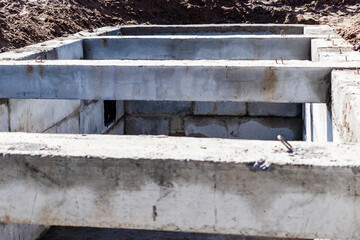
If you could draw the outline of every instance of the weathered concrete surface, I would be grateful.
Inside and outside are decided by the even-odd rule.
[[[170,117],[154,116],[129,116],[125,117],[125,130],[124,130],[126,135],[169,135]]]
[[[194,115],[226,115],[241,116],[246,115],[247,111],[247,107],[246,103],[238,102],[195,102],[194,105],[194,109],[193,111]]]
[[[0,236],[2,240],[33,240],[38,239],[38,238],[42,233],[48,229],[48,226],[35,225],[19,224],[0,224]]]
[[[9,115],[10,121],[10,131],[15,132],[25,132],[40,133],[46,131],[54,126],[58,125],[58,123],[74,113],[79,111],[80,105],[80,101],[68,100],[56,100],[18,99],[9,99],[9,107],[10,111]]]
[[[333,71],[332,76],[332,107],[333,121],[334,137],[334,141],[339,142],[360,142],[360,73],[359,75],[356,70],[348,70],[346,71]]]
[[[9,130],[9,116],[8,105],[8,101],[5,99],[0,99],[0,132],[8,132]]]
[[[188,136],[207,137],[220,138],[245,139],[266,140],[276,140],[278,135],[281,134],[286,140],[301,140],[302,130],[302,123],[301,119],[291,118],[251,118],[243,117],[239,118],[235,117],[219,117],[215,118],[209,117],[187,117],[185,120],[185,135]]]
[[[167,101],[127,101],[129,102],[125,102],[125,107],[126,113],[131,114],[189,114],[191,111],[192,102]]]
[[[248,114],[251,116],[271,116],[292,117],[298,117],[301,111],[301,104],[297,104],[277,103],[248,103]]]
[[[44,135],[17,133],[1,133],[0,138],[0,151],[2,156],[0,163],[0,221],[5,222],[59,225],[163,230],[287,237],[359,239],[360,235],[359,225],[360,214],[358,146],[351,145],[321,144],[293,142],[294,154],[287,153],[279,142],[252,141],[213,139],[124,136]]]
[[[245,34],[243,35],[252,34],[252,35],[259,34],[281,34],[291,35],[295,34],[299,35],[304,33],[304,27],[307,25],[291,24],[191,24],[187,25],[134,25],[122,26],[118,31],[114,31],[114,35],[160,35],[164,34],[175,35],[195,35],[199,34],[214,35],[219,34],[223,35],[230,34]]]
[[[215,60],[223,59],[232,60],[273,60],[280,55],[283,59],[306,60],[310,60],[310,37],[302,36],[293,36],[295,37],[264,35],[259,36],[239,35],[226,36],[222,35],[220,36],[134,36],[112,37],[97,37],[84,39],[84,58],[101,60],[105,59],[156,60],[200,60],[204,59]]]
[[[36,63],[32,61],[25,61],[3,62],[0,66],[1,79],[0,86],[0,98],[31,98],[86,99],[131,100],[163,100],[186,101],[227,101],[284,102],[296,103],[307,102],[323,102],[327,100],[330,83],[330,73],[332,68],[343,68],[357,66],[357,62],[338,63],[334,64],[314,63],[306,61],[287,61],[283,64],[277,64],[273,61],[213,61],[209,60],[189,61],[146,61],[126,60],[80,61],[75,60],[71,61],[48,61],[44,63]]]
[[[353,46],[349,43],[344,40],[345,39],[339,38],[341,39],[327,39],[329,40],[323,39],[312,39],[311,42],[311,60],[314,61],[321,61],[320,57],[323,53],[332,52],[338,52],[340,55],[340,52],[344,51],[345,52],[353,51]]]

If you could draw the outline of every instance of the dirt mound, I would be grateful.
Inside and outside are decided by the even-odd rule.
[[[287,23],[316,24],[328,24],[336,28],[341,35],[352,43],[356,43],[360,38],[360,27],[359,23],[360,15],[360,1],[352,0],[267,0],[263,1],[253,0],[240,1],[236,0],[131,0],[20,0],[16,1],[0,0],[0,49],[4,51],[70,34],[86,29],[93,29],[101,26],[129,24],[179,24],[202,23]]]

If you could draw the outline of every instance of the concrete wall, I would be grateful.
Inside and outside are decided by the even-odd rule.
[[[330,98],[327,103],[306,103],[304,107],[304,123],[305,129],[304,140],[308,141],[317,142],[329,142],[333,141],[333,122],[332,109]],[[338,39],[331,38],[327,39],[311,39],[311,61],[332,62],[344,62],[358,60],[360,55],[354,56],[353,48],[351,44],[340,38]],[[338,101],[337,99],[332,101]]]
[[[293,140],[300,140],[302,135],[301,104],[258,103],[217,102],[174,102],[140,101],[127,101],[125,104],[125,134],[135,135],[146,134],[180,136],[215,137],[225,138],[248,139],[275,140],[278,134],[282,134],[286,139]]]

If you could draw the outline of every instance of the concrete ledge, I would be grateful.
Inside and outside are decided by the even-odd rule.
[[[0,137],[0,222],[143,229],[251,235],[286,237],[359,239],[360,235],[359,226],[360,214],[358,146],[293,142],[294,154],[287,153],[281,143],[275,142],[189,138],[118,136],[49,135],[2,133]]]
[[[0,86],[0,98],[28,98],[61,99],[146,100],[191,101],[219,101],[299,103],[306,102],[326,102],[330,83],[330,73],[333,68],[344,68],[358,66],[358,62],[330,63],[316,63],[305,61],[287,61],[283,64],[277,64],[273,61],[212,61],[208,60],[192,61],[132,61],[128,60],[88,61],[63,61],[59,60],[42,63],[26,61],[3,62],[0,66],[1,79]]]

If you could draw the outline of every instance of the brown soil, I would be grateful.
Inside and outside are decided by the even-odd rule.
[[[254,0],[129,0],[0,0],[0,49],[3,51],[28,45],[57,37],[64,36],[86,29],[93,29],[101,26],[125,24],[177,24],[200,23],[287,23],[316,24],[328,24],[336,29],[339,34],[354,44],[360,41],[360,0],[344,0],[344,5],[341,0],[266,0],[262,1]]]

